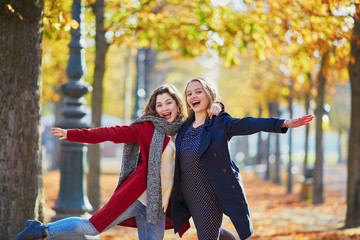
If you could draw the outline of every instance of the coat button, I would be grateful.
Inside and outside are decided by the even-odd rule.
[[[216,157],[218,156],[217,153],[214,153],[213,156]]]
[[[235,189],[236,186],[234,185],[230,186],[233,188],[231,189]]]
[[[224,167],[223,172],[226,173],[227,171],[226,167],[225,169]]]

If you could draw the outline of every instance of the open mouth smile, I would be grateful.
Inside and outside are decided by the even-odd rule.
[[[172,115],[171,112],[169,113],[163,114],[163,118],[167,120],[169,120],[170,119]]]
[[[195,101],[191,103],[193,108],[195,108],[199,106],[200,105],[200,101]]]

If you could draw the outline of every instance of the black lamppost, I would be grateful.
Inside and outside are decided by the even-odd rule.
[[[79,24],[78,29],[71,29],[72,38],[69,45],[70,51],[70,56],[66,72],[68,77],[68,82],[60,87],[64,98],[64,106],[61,111],[64,118],[56,124],[59,128],[86,128],[90,126],[85,122],[84,117],[90,110],[85,106],[86,102],[83,95],[92,90],[91,86],[84,81],[83,77],[86,67],[85,62],[84,26],[84,8],[81,0],[74,0],[72,8],[72,16]],[[60,144],[60,170],[61,174],[60,189],[57,201],[54,208],[56,214],[51,220],[54,221],[72,216],[84,217],[88,217],[92,207],[88,199],[86,191],[85,168],[87,160],[87,144],[77,143],[62,141]],[[99,239],[99,237],[76,235],[67,235],[62,237],[58,237],[55,239],[69,239],[73,240],[82,239]]]

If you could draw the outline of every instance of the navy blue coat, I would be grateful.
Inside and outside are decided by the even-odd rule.
[[[225,214],[230,218],[236,229],[241,239],[246,239],[253,233],[253,229],[251,221],[244,189],[238,167],[230,158],[228,142],[233,136],[242,135],[247,135],[262,131],[267,132],[286,133],[288,128],[280,128],[285,119],[271,118],[253,118],[249,117],[243,118],[233,118],[227,112],[222,112],[217,116],[213,116],[212,119],[206,119],[204,127],[203,135],[201,139],[199,151],[200,157],[200,162],[225,211]],[[191,215],[186,204],[180,188],[181,177],[178,150],[184,134],[194,120],[194,116],[191,116],[184,124],[178,133],[176,140],[175,172],[172,199],[172,216],[175,232],[178,232],[181,228],[189,219]]]

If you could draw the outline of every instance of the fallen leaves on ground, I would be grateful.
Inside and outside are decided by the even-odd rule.
[[[248,240],[325,240],[360,239],[360,228],[350,229],[342,229],[345,220],[346,208],[346,201],[344,196],[340,196],[335,189],[325,188],[325,204],[313,205],[309,202],[300,199],[301,183],[294,184],[293,190],[293,194],[287,194],[286,187],[266,181],[262,181],[253,173],[242,173],[245,189],[247,196],[254,228],[254,233]],[[44,188],[46,207],[46,222],[48,222],[55,213],[52,209],[55,205],[59,190],[60,176],[59,171],[44,172]],[[136,229],[117,226],[101,234],[101,240],[111,240],[138,239]],[[117,174],[107,174],[101,176],[101,199],[102,203],[106,203],[116,186],[118,178]],[[233,226],[229,218],[224,216],[223,227],[232,232],[239,239]],[[196,231],[192,222],[192,226],[182,239],[197,239]],[[167,230],[164,239],[180,239],[177,235],[173,234],[173,230]]]

